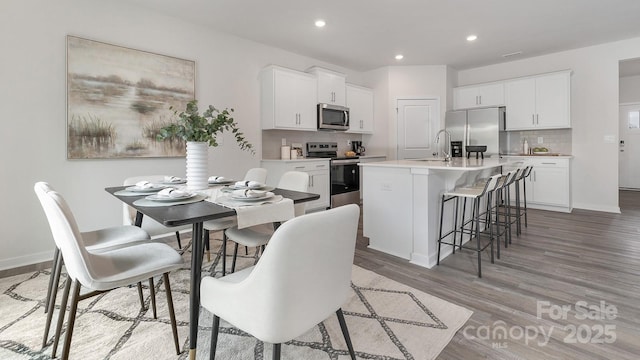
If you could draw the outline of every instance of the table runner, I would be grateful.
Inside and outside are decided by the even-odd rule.
[[[221,187],[200,191],[201,194],[207,194],[206,200],[221,206],[236,209],[238,226],[239,229],[261,224],[286,221],[295,217],[294,206],[293,200],[284,198],[280,195],[277,195],[264,201],[249,202],[245,202],[232,199],[229,193],[221,192]]]

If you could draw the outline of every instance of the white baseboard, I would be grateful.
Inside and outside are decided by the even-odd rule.
[[[576,209],[581,209],[586,210],[597,211],[613,213],[621,213],[620,207],[618,206],[603,206],[591,204],[577,203],[573,203],[573,208]]]
[[[40,252],[8,259],[4,259],[0,260],[0,270],[6,270],[39,263],[52,260],[54,252],[52,249],[48,251]]]

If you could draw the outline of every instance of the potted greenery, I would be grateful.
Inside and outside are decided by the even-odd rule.
[[[187,153],[186,164],[187,186],[190,190],[206,189],[208,185],[208,146],[214,147],[218,146],[217,135],[227,131],[232,132],[238,145],[241,149],[255,153],[251,144],[244,138],[244,134],[240,132],[236,122],[231,115],[233,109],[225,109],[221,111],[211,105],[200,114],[197,104],[197,100],[193,100],[187,103],[185,111],[178,113],[173,106],[169,107],[177,117],[176,121],[160,129],[156,139],[160,141],[171,138],[179,138],[185,141]]]

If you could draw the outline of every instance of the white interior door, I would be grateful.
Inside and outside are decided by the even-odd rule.
[[[640,167],[636,165],[640,157],[640,103],[635,104],[629,104],[621,105],[619,110],[620,122],[620,128],[619,132],[620,136],[619,171],[619,188],[625,188],[636,189],[640,190]]]
[[[410,159],[430,157],[435,150],[434,143],[435,132],[434,127],[439,126],[439,102],[434,99],[399,99],[397,103],[398,112],[397,133],[397,159]]]

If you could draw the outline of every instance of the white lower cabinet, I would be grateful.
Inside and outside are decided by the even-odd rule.
[[[386,160],[386,156],[381,155],[381,156],[374,155],[372,156],[364,156],[360,157],[360,163],[375,162],[385,161]],[[363,198],[363,172],[361,167],[359,172],[360,182],[360,200],[364,199]]]
[[[261,166],[267,170],[267,184],[271,186],[277,186],[281,176],[288,171],[299,171],[309,173],[309,185],[308,192],[321,195],[319,199],[306,203],[306,211],[323,210],[330,207],[330,159],[308,160],[302,159],[300,160],[262,160]]]
[[[520,167],[529,165],[533,166],[530,176],[526,180],[527,203],[528,207],[540,209],[567,212],[572,212],[570,181],[570,158],[514,158],[503,169],[504,174],[510,170]],[[512,193],[512,202],[515,198]],[[521,187],[521,200],[523,190]]]

